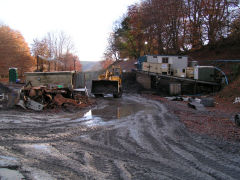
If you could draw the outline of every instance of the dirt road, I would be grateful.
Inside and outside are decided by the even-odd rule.
[[[4,111],[0,111],[0,163],[4,160],[12,163],[11,169],[16,169],[27,179],[192,179],[239,179],[240,169],[240,143],[229,143],[208,138],[190,133],[178,119],[174,115],[170,114],[164,105],[157,101],[149,100],[137,95],[126,95],[119,99],[114,99],[110,97],[98,99],[96,107],[89,111],[76,113],[62,112],[56,115],[52,115],[52,113],[42,113],[24,112],[19,110]]]

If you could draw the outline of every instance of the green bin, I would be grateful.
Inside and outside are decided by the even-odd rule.
[[[17,68],[9,68],[9,82],[16,83],[16,82],[18,78]]]

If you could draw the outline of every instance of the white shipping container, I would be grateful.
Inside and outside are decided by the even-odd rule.
[[[178,70],[174,70],[174,74],[172,75],[179,77],[186,77],[186,69],[176,69]]]
[[[161,66],[162,69],[167,69],[168,71],[169,64],[165,63],[161,64]]]
[[[161,65],[159,62],[157,68],[158,66],[158,72],[156,73],[162,74],[162,70]]]
[[[158,59],[157,56],[147,56],[147,62],[152,63],[158,63]]]
[[[152,61],[153,57],[151,56],[147,56],[147,62],[148,62]]]
[[[177,56],[159,55],[160,56],[152,55],[147,55],[147,61],[148,63],[161,64],[161,66],[155,67],[151,67],[151,69],[149,68],[148,72],[155,72],[160,73],[164,72],[164,74],[169,74],[170,71],[172,71],[174,76],[182,77],[186,77],[186,69],[188,65],[188,57],[186,56]],[[185,69],[185,72],[182,72],[183,69]],[[163,65],[164,64],[166,65]],[[146,68],[145,69],[146,71]]]
[[[162,58],[163,57],[159,56],[156,58],[158,59],[158,63],[162,63]]]
[[[157,73],[158,73],[158,63],[150,63],[150,72]]]
[[[187,67],[186,72],[186,77],[189,78],[194,78],[194,68],[192,67]]]
[[[169,73],[169,64],[165,63],[159,63],[158,66],[158,73],[168,75]]]

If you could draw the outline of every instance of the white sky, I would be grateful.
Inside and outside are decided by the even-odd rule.
[[[0,0],[0,21],[14,29],[20,31],[29,45],[32,43],[34,38],[41,38],[48,32],[62,31],[71,36],[75,44],[77,53],[82,61],[94,61],[101,60],[104,51],[107,45],[107,39],[111,30],[112,32],[113,23],[121,17],[126,11],[128,6],[140,0]]]

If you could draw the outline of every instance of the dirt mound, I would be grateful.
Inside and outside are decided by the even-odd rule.
[[[207,45],[200,49],[193,51],[189,51],[191,52],[187,53],[190,58],[190,59],[197,60],[198,60],[200,64],[204,64],[203,65],[207,63],[206,61],[209,60],[231,60],[240,59],[240,53],[239,55],[240,47],[240,37],[235,38],[233,37],[228,37],[228,38],[220,40],[213,46]]]
[[[123,72],[122,80],[123,92],[126,93],[139,93],[142,89],[143,91],[143,87],[136,81],[136,73],[134,72],[125,72],[124,74]]]

